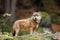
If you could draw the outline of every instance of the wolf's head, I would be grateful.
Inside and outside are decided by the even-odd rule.
[[[42,15],[41,17],[41,12],[33,12],[33,14],[31,18],[37,22],[38,24],[40,22]]]

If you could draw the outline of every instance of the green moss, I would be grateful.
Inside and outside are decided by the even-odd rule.
[[[29,37],[28,40],[39,40],[38,37],[34,36],[33,37]]]
[[[22,35],[26,35],[30,33],[27,33],[29,32],[23,31],[19,33],[20,37]]]
[[[46,12],[41,12],[42,14],[42,18],[46,18],[48,15],[48,13]]]
[[[37,31],[39,33],[43,33],[43,29],[42,28],[38,28]]]

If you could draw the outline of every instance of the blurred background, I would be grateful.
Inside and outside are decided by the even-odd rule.
[[[6,31],[8,32],[12,32],[12,26],[14,22],[15,21],[19,19],[22,19],[27,18],[31,16],[33,12],[38,11],[40,11],[43,16],[42,18],[43,20],[46,16],[47,20],[47,21],[51,21],[52,28],[54,32],[58,32],[56,31],[60,32],[60,0],[0,0],[0,32],[2,32],[2,33]],[[50,18],[52,20],[47,19]],[[49,14],[50,17],[48,17]],[[12,13],[12,17],[11,15]],[[4,17],[4,15],[5,15],[5,16]]]

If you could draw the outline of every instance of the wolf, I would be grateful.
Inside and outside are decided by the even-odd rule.
[[[21,32],[21,30],[29,32],[31,36],[35,31],[36,31],[40,22],[41,18],[41,12],[33,12],[32,16],[29,18],[25,19],[21,19],[14,22],[13,27],[13,36],[18,36],[20,30]]]

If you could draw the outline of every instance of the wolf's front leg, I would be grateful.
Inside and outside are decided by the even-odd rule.
[[[30,35],[33,35],[33,28],[30,28]]]

